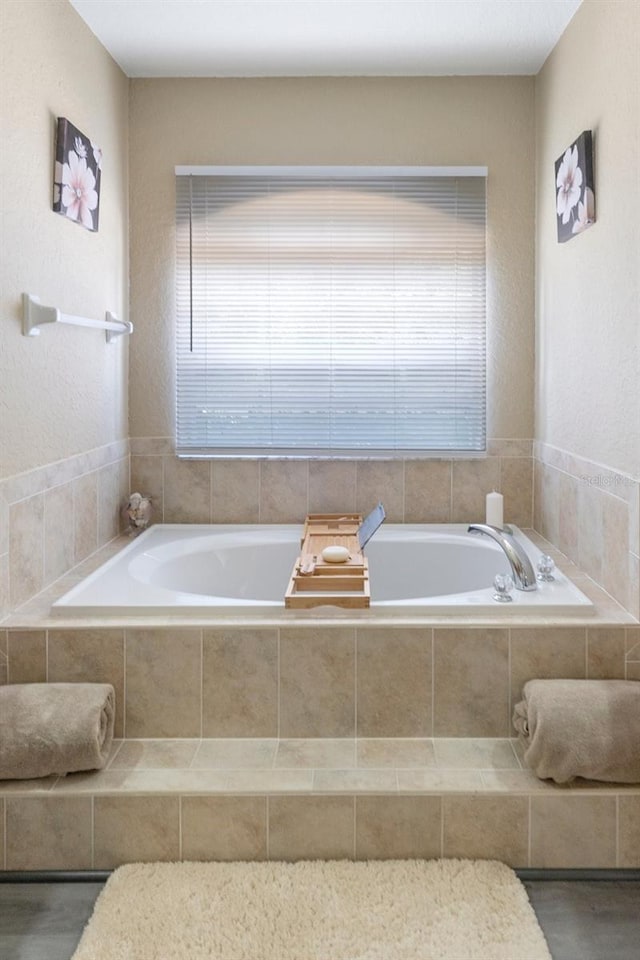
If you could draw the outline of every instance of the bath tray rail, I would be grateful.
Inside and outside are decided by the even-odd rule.
[[[306,518],[301,541],[301,554],[296,560],[285,595],[285,606],[289,608],[308,608],[324,604],[335,605],[348,608],[361,608],[370,606],[370,597],[368,564],[362,553],[358,539],[358,530],[362,522],[362,516],[354,514],[311,514]],[[345,546],[351,555],[347,561],[340,563],[327,563],[322,560],[322,552],[325,547],[334,545]]]

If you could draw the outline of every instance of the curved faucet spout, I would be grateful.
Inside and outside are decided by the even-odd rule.
[[[537,589],[536,577],[530,560],[523,548],[507,531],[491,525],[478,523],[469,525],[468,532],[482,534],[488,536],[500,545],[510,563],[516,589],[530,591]]]

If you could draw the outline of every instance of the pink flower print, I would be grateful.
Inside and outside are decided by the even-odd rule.
[[[91,211],[97,208],[98,197],[95,187],[96,182],[93,172],[87,166],[86,159],[79,157],[72,149],[68,155],[68,162],[63,165],[62,176],[62,203],[67,217],[80,222],[89,229],[93,229],[93,220]]]

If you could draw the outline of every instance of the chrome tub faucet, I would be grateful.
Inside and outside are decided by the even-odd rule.
[[[486,535],[500,545],[509,561],[516,589],[524,591],[532,591],[537,589],[536,576],[529,557],[521,546],[509,532],[500,528],[486,524],[469,524],[468,532]]]

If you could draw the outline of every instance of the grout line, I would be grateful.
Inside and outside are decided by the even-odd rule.
[[[162,514],[160,522],[164,523],[165,521],[164,517],[165,509],[165,459],[164,455],[160,455],[160,478]]]
[[[534,453],[532,450],[531,463],[531,480],[530,503],[531,507],[530,522],[530,528],[536,530],[536,511],[537,507],[536,486],[536,478],[539,473],[539,467]]]
[[[359,491],[359,465],[360,461],[356,459],[355,461],[354,480],[354,512],[357,512],[358,499]]]
[[[435,714],[436,716],[435,703],[436,692],[435,683],[435,629],[430,627],[431,639],[431,735],[430,733],[431,739],[435,739]],[[435,747],[434,749],[434,757],[435,755]]]
[[[535,500],[535,460],[532,454],[529,459],[531,460],[531,475],[529,497],[529,502],[530,514],[529,512],[530,525],[533,526],[534,522]]]
[[[354,630],[354,738],[356,741],[359,735],[358,724],[358,630],[356,627]],[[356,746],[356,764],[357,762],[357,744]]]
[[[450,478],[449,505],[449,522],[453,522],[454,505],[454,462],[452,458],[449,462],[450,464]]]
[[[6,596],[7,605],[4,611],[5,614],[9,615],[15,608],[14,604],[12,604],[12,565],[10,561],[11,554],[10,547],[10,542],[9,547],[6,553],[2,555],[7,557],[7,598]],[[10,536],[10,517],[7,523],[7,531],[9,538]]]
[[[95,813],[94,809],[95,801],[95,796],[91,794],[90,801],[91,799],[90,810],[90,842],[91,846],[90,855],[90,861],[91,867],[93,870],[95,863]]]
[[[42,523],[41,534],[42,536],[41,577],[42,588],[45,589],[48,585],[46,581],[46,564],[47,516],[48,512],[47,507],[47,499],[45,493],[49,491],[44,491],[36,496],[42,496],[43,504]]]
[[[123,721],[122,726],[122,739],[126,739],[126,725],[127,713],[126,709],[127,697],[127,674],[126,663],[127,641],[127,631],[125,628],[122,632],[123,636],[123,693],[122,716]]]
[[[306,514],[310,513],[309,501],[310,497],[310,460],[306,458],[306,469],[305,473],[306,481],[305,485],[306,487]]]
[[[512,730],[511,725],[513,712],[512,683],[512,661],[511,638],[511,627],[507,627],[508,656],[507,695],[508,710],[507,727],[508,735],[510,739]]]
[[[357,845],[356,841],[357,831],[357,797],[354,793],[352,797],[353,809],[353,859],[355,860],[357,857]]]
[[[267,861],[270,860],[270,818],[269,797],[268,793],[265,797],[265,820],[266,842],[266,857]]]
[[[46,682],[49,682],[49,629],[45,629],[45,676]]]
[[[204,629],[200,629],[200,634],[200,714],[199,739],[202,740],[203,736],[203,724],[204,702]]]
[[[75,479],[70,482],[71,491],[72,531],[72,538],[71,551],[73,560],[72,567],[76,564],[76,554],[78,537],[77,534],[77,519],[76,488]]]
[[[281,645],[280,640],[281,630],[279,626],[277,629],[277,639],[276,643],[277,647],[277,666],[276,689],[276,714],[276,738],[279,742],[281,738],[281,706],[280,702],[281,698]]]
[[[444,797],[441,793],[440,798],[440,857],[444,857],[444,826],[445,816]]]
[[[259,459],[258,462],[258,490],[257,488],[258,502],[257,504],[258,508],[258,523],[262,523],[262,465],[264,461]]]
[[[181,862],[183,858],[183,839],[182,834],[183,830],[182,807],[183,796],[179,794],[178,801],[179,799],[178,810],[178,856]]]
[[[585,628],[585,650],[584,655],[585,659],[584,672],[585,679],[589,679],[589,632],[587,628]]]
[[[515,757],[518,765],[517,770],[524,770],[525,768],[522,764],[519,757],[511,738],[509,738],[509,743],[511,750]]]
[[[123,737],[119,743],[115,751],[109,760],[105,768],[106,771],[111,768],[118,755],[122,749],[125,742]]]

